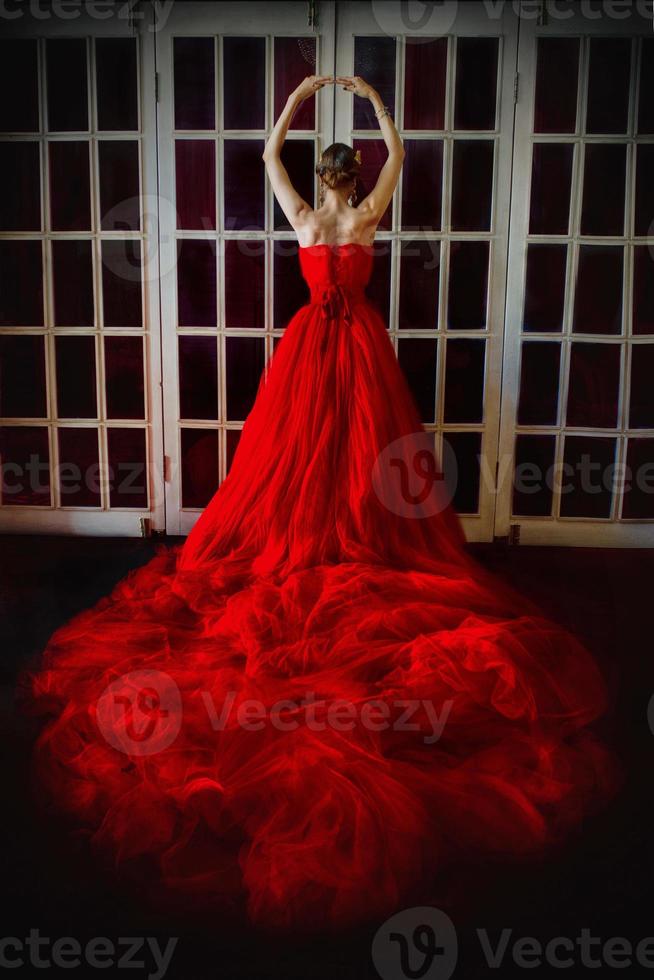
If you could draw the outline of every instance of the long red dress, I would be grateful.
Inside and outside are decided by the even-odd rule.
[[[166,549],[119,584],[110,596],[54,633],[31,687],[39,708],[52,714],[37,746],[38,775],[52,796],[122,866],[156,868],[158,886],[219,906],[244,900],[253,919],[271,925],[343,923],[387,912],[410,899],[456,850],[471,853],[536,851],[580,818],[589,802],[603,793],[610,769],[607,756],[586,726],[603,711],[605,692],[599,672],[582,644],[481,568],[467,555],[458,519],[448,503],[447,488],[430,462],[428,442],[381,317],[363,295],[372,265],[371,250],[359,245],[299,249],[312,300],[291,318],[242,433],[230,473],[181,548]]]

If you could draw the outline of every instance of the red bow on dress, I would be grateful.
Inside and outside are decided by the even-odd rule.
[[[351,310],[346,292],[339,284],[333,283],[324,288],[322,294],[320,301],[323,315],[326,320],[336,320],[341,313],[346,323],[350,323],[352,318]]]

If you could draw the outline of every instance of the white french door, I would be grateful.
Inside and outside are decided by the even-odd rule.
[[[653,224],[654,118],[652,91],[654,80],[654,46],[651,4],[624,5],[619,16],[599,16],[574,5],[521,21],[519,55],[519,96],[517,107],[503,389],[497,534],[508,534],[513,526],[524,543],[633,547],[654,545],[654,308]]]
[[[260,152],[288,93],[308,73],[362,74],[383,94],[408,150],[400,186],[379,228],[371,294],[387,318],[391,340],[455,491],[454,501],[469,541],[508,536],[530,543],[631,546],[654,545],[654,289],[653,283],[654,47],[647,4],[622,5],[618,16],[592,6],[476,3],[419,5],[374,2],[141,4],[130,21],[115,4],[112,16],[7,20],[0,43],[0,88],[13,94],[0,103],[0,405],[0,531],[136,534],[149,527],[186,534],[227,472],[264,368],[291,314],[307,299],[293,238],[266,181]],[[296,114],[284,152],[286,165],[304,197],[316,202],[316,156],[334,139],[352,143],[363,153],[362,193],[375,178],[385,154],[376,122],[362,101],[329,86]]]
[[[263,143],[292,84],[309,72],[365,75],[391,103],[407,147],[404,181],[380,228],[372,294],[389,318],[390,334],[427,426],[446,462],[458,470],[456,505],[470,540],[489,540],[493,534],[506,254],[517,20],[513,11],[490,24],[462,5],[452,32],[432,39],[411,35],[400,21],[379,23],[379,3],[321,3],[313,30],[307,22],[307,4],[180,4],[157,39],[159,90],[163,257],[162,294],[168,531],[187,533],[227,470],[261,373],[288,318],[305,297],[291,232],[274,205],[260,159]],[[288,134],[287,165],[305,198],[316,200],[313,164],[321,148],[336,138],[361,148],[364,160],[363,184],[375,178],[384,154],[376,122],[339,89],[326,88]]]
[[[156,112],[154,94],[154,46],[147,8],[136,22],[107,9],[99,19],[83,7],[66,17],[47,14],[35,20],[27,10],[4,18],[0,43],[0,168],[2,192],[0,235],[0,532],[17,532],[137,535],[165,525],[161,449],[159,292],[157,286]]]
[[[391,339],[415,397],[425,428],[434,434],[437,453],[456,488],[453,500],[469,541],[487,541],[493,538],[500,393],[518,17],[509,3],[498,17],[488,17],[481,4],[426,5],[412,24],[411,5],[355,2],[338,4],[337,74],[363,76],[377,88],[393,115],[407,150],[401,182],[379,229],[374,294],[388,318]],[[376,120],[368,105],[337,88],[336,95],[336,138],[355,145],[362,153],[364,186],[374,181],[386,155]]]
[[[333,4],[320,4],[320,23],[308,24],[309,4],[299,3],[189,3],[174,5],[165,29],[157,34],[157,69],[159,80],[159,141],[162,249],[162,292],[167,532],[187,534],[228,470],[245,419],[252,406],[261,374],[290,316],[306,299],[293,233],[273,199],[261,157],[266,139],[290,91],[308,74],[332,72],[334,55]],[[331,88],[305,103],[294,119],[284,151],[285,165],[304,198],[314,203],[316,188],[314,166],[333,129]]]

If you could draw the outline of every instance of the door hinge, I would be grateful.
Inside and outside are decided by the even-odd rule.
[[[517,104],[519,97],[519,81],[520,75],[516,71],[514,79],[514,104]]]
[[[164,455],[163,460],[163,470],[164,482],[169,483],[171,482],[171,459],[169,455]]]
[[[509,545],[519,545],[520,541],[520,525],[516,523],[517,524],[511,524],[509,530]]]
[[[160,97],[159,72],[155,72],[154,78],[155,96],[155,100],[158,104]]]
[[[149,518],[143,517],[139,519],[139,528],[141,537],[146,538],[150,537],[151,531],[151,522]]]

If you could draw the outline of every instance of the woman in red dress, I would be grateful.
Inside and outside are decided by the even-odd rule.
[[[155,876],[153,888],[200,899],[209,908],[244,903],[252,920],[275,926],[342,924],[387,913],[417,897],[437,899],[438,871],[457,854],[537,852],[575,823],[611,781],[609,757],[586,727],[604,710],[605,694],[599,671],[582,644],[477,564],[466,551],[462,530],[381,317],[366,297],[375,231],[396,187],[404,156],[401,140],[377,93],[360,78],[310,77],[291,95],[267,143],[264,160],[275,195],[299,239],[299,262],[312,296],[292,318],[266,372],[227,477],[182,547],[167,549],[122,581],[110,596],[57,631],[31,684],[38,708],[51,714],[35,753],[41,783],[123,870]],[[325,84],[336,84],[372,102],[389,155],[369,196],[355,200],[359,159],[350,146],[333,144],[318,163],[322,204],[315,211],[293,188],[279,154],[298,104]]]

